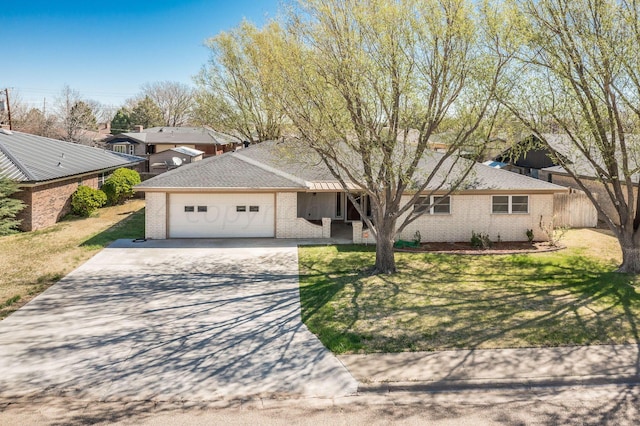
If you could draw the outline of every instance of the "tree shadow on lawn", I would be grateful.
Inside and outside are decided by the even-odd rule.
[[[81,245],[83,247],[93,248],[106,247],[116,240],[125,238],[130,239],[144,238],[145,234],[145,210],[143,207],[129,216],[111,226],[105,230],[95,235],[84,241]]]
[[[637,320],[640,309],[640,297],[634,286],[636,277],[613,272],[613,268],[581,256],[541,257],[526,255],[483,257],[426,254],[398,256],[399,274],[370,277],[353,266],[373,260],[369,249],[354,247],[340,250],[339,254],[325,263],[313,265],[301,258],[303,319],[333,352],[395,352],[399,351],[502,347],[554,346],[640,342]]]

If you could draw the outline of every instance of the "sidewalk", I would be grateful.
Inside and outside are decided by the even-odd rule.
[[[389,354],[343,355],[338,357],[359,383],[359,392],[372,392],[438,390],[453,390],[532,386],[545,386],[625,383],[630,384],[640,384],[640,345],[607,345],[603,346],[588,346],[483,350],[465,350],[430,352],[413,352]]]

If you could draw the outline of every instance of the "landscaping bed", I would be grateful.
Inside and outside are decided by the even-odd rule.
[[[452,243],[442,242],[433,242],[431,243],[422,243],[416,246],[408,246],[394,247],[395,251],[402,252],[425,252],[449,254],[489,255],[499,254],[537,253],[556,251],[566,248],[561,245],[553,246],[546,242],[496,242],[489,248],[481,248],[473,247],[471,243],[463,242]]]

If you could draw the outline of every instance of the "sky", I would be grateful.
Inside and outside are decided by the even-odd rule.
[[[244,18],[260,26],[267,20],[277,16],[280,0],[112,0],[108,1],[82,0],[39,0],[15,1],[3,0],[0,7],[0,38],[4,47],[0,57],[0,89],[7,88],[30,107],[42,108],[45,98],[47,105],[53,105],[65,84],[79,92],[82,97],[117,107],[123,104],[125,100],[139,93],[141,85],[148,82],[175,81],[193,85],[192,79],[207,62],[209,55],[204,43],[206,39],[237,26]]]

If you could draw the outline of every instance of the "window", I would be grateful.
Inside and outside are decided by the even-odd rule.
[[[339,192],[337,193],[336,194],[336,213],[335,217],[338,219],[343,217],[342,208],[342,200],[343,194]]]
[[[194,206],[185,206],[184,209],[185,212],[193,212],[195,211]]]
[[[430,197],[420,197],[418,201],[414,206],[414,213],[419,214],[425,213],[428,214],[451,214],[451,201],[450,196],[443,197],[441,196],[432,196]]]
[[[126,154],[133,155],[134,153],[134,146],[130,144],[117,144],[113,145],[113,151]]]
[[[252,212],[259,212],[259,206],[250,206],[249,211]]]
[[[236,211],[239,212],[246,212],[246,206],[236,206]]]
[[[207,206],[198,206],[197,209],[198,212],[207,212]]]
[[[105,172],[102,173],[101,172],[98,178],[98,189],[101,189],[108,176],[109,175]]]
[[[508,196],[492,196],[492,213],[499,214],[528,214],[528,196],[518,195],[510,195]]]

